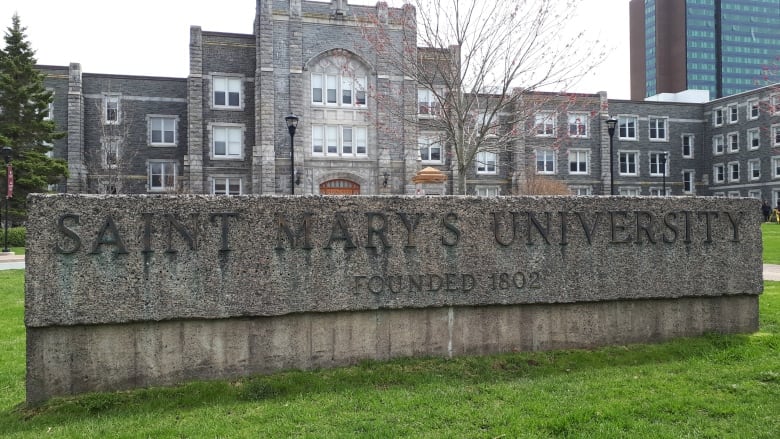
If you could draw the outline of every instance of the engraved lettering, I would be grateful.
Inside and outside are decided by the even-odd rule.
[[[667,231],[671,231],[673,235],[670,239],[665,232],[662,235],[663,242],[671,244],[676,242],[679,234],[679,228],[676,222],[677,220],[677,214],[674,212],[668,212],[664,217],[664,224],[666,227]]]
[[[457,214],[451,212],[446,214],[442,221],[443,226],[451,233],[451,235],[448,240],[447,237],[442,237],[442,243],[443,245],[452,247],[457,245],[460,239],[461,232],[460,231],[455,223],[458,219]]]
[[[277,250],[282,250],[285,248],[283,242],[284,237],[286,236],[291,248],[295,248],[299,243],[295,234],[288,224],[286,220],[281,214],[277,213],[275,220],[277,227],[277,244],[275,248]],[[298,237],[303,236],[303,242],[300,248],[307,250],[313,249],[310,238],[311,234],[311,221],[312,213],[307,212],[303,214],[303,219]]]
[[[576,214],[579,219],[583,229],[588,244],[591,245],[592,241],[593,234],[598,224],[599,220],[601,216],[601,212],[596,212],[591,227],[589,228],[583,217],[582,213],[576,211]]]
[[[101,245],[111,245],[115,246],[115,254],[126,254],[128,253],[125,246],[114,220],[112,216],[109,215],[98,233],[95,243],[90,254],[101,254]],[[108,232],[110,236],[106,236]]]
[[[609,212],[611,221],[611,234],[612,238],[611,242],[616,244],[625,243],[631,243],[633,239],[630,233],[628,233],[621,237],[617,236],[621,233],[626,232],[626,226],[622,223],[618,223],[618,216],[621,216],[624,221],[627,217],[629,212],[623,211],[613,211]]]
[[[229,220],[232,218],[238,218],[240,214],[233,212],[224,212],[220,213],[212,213],[210,216],[210,220],[212,224],[216,224],[217,217],[221,219],[221,241],[220,252],[227,252],[231,251],[229,244]]]
[[[178,251],[173,248],[172,241],[173,241],[172,234],[173,229],[179,232],[180,236],[185,239],[188,244],[190,250],[195,251],[197,250],[197,245],[196,236],[192,235],[185,225],[180,222],[174,214],[164,214],[168,224],[167,242],[168,246],[165,253],[177,253]],[[197,221],[197,214],[193,214],[192,217],[193,221]]]
[[[544,240],[549,246],[550,242],[548,236],[549,235],[550,225],[551,216],[549,212],[544,212],[546,219],[546,226],[542,226],[536,218],[533,212],[525,212],[528,218],[527,229],[527,244],[532,245],[534,244],[531,237],[532,235],[532,225],[544,239]]]
[[[656,241],[654,235],[653,227],[654,223],[654,216],[650,212],[644,211],[635,211],[636,229],[636,244],[642,244],[642,240],[641,235],[643,231],[646,236],[649,242],[655,245]],[[648,222],[644,223],[642,220],[642,218],[646,218]]]
[[[391,248],[386,236],[387,219],[385,215],[381,213],[371,212],[366,213],[367,219],[367,225],[368,231],[366,248],[377,248],[374,242],[374,236],[378,237],[384,248]],[[380,223],[378,227],[376,224],[377,220]]]
[[[491,214],[493,217],[493,230],[495,239],[498,244],[505,247],[511,245],[515,241],[516,235],[516,219],[517,213],[513,212],[510,212],[511,216],[511,226],[506,228],[509,228],[511,232],[511,239],[506,240],[502,240],[500,235],[499,226],[499,212],[492,212]]]
[[[65,225],[66,220],[73,220],[74,225],[79,225],[80,220],[80,216],[75,214],[63,214],[58,219],[58,230],[64,235],[72,241],[71,248],[67,250],[61,247],[59,243],[55,244],[55,252],[62,254],[72,254],[76,252],[80,249],[82,244],[80,236],[76,232]]]
[[[733,235],[732,242],[740,242],[739,233],[739,227],[743,218],[744,212],[739,212],[738,218],[734,218],[731,212],[725,212],[728,218],[733,230]]]
[[[415,230],[419,224],[422,216],[420,213],[414,214],[411,219],[406,213],[402,212],[396,212],[402,221],[407,230],[407,241],[406,248],[416,247]]]

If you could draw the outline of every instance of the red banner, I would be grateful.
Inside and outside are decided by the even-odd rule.
[[[13,174],[12,165],[8,163],[7,168],[7,198],[12,198],[13,196],[13,189],[14,185]]]

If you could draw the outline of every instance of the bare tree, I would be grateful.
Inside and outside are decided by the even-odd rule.
[[[601,62],[605,54],[598,42],[587,40],[584,30],[572,32],[568,27],[580,0],[521,0],[509,2],[500,0],[407,0],[404,8],[415,7],[417,21],[405,23],[404,28],[416,32],[419,48],[397,43],[397,34],[380,16],[364,27],[365,42],[393,64],[400,74],[413,79],[426,94],[429,104],[419,112],[429,111],[424,119],[409,113],[408,106],[399,100],[400,92],[371,96],[388,112],[392,111],[409,122],[418,123],[421,129],[439,132],[451,154],[456,193],[465,194],[467,173],[473,168],[480,152],[500,153],[518,148],[518,139],[535,127],[529,123],[535,112],[547,104],[540,90],[560,92],[569,88]]]
[[[90,149],[87,167],[89,171],[91,191],[101,194],[121,194],[130,190],[129,180],[133,177],[132,167],[137,151],[132,147],[130,128],[133,122],[130,118],[130,102],[121,100],[119,95],[109,91],[104,94],[104,98],[96,101],[95,106],[96,112],[99,116],[100,136],[98,147]]]

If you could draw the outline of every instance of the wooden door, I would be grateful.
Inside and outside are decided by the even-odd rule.
[[[320,195],[360,195],[360,187],[358,183],[343,179],[336,179],[323,182],[320,186]]]

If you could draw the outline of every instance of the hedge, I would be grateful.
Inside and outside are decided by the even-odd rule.
[[[8,247],[25,247],[26,231],[25,227],[12,227],[8,229]],[[5,232],[4,230],[0,228],[0,242],[4,242]]]

